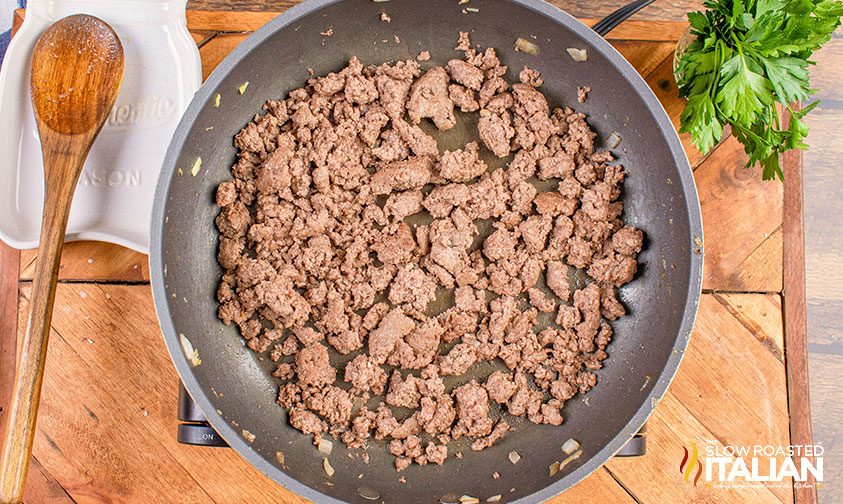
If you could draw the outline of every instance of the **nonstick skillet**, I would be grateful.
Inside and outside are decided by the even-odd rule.
[[[183,384],[216,431],[251,464],[286,488],[317,502],[362,502],[412,503],[457,501],[463,494],[484,500],[499,493],[504,501],[538,502],[562,492],[602,465],[633,437],[666,391],[687,346],[697,308],[702,272],[700,209],[691,170],[670,119],[637,71],[603,38],[566,13],[538,0],[471,0],[478,12],[465,13],[456,0],[391,0],[310,0],[285,12],[239,45],[216,69],[191,102],[170,145],[158,186],[154,207],[150,259],[155,303],[166,343]],[[432,58],[423,69],[461,56],[453,50],[459,31],[470,31],[473,44],[496,47],[512,81],[525,63],[543,73],[543,89],[554,106],[571,104],[584,113],[604,144],[616,132],[623,140],[614,150],[628,172],[624,187],[625,220],[645,231],[646,240],[637,277],[619,293],[630,314],[613,323],[615,334],[596,387],[585,398],[577,396],[564,406],[565,424],[557,427],[522,422],[495,446],[479,453],[464,448],[461,460],[451,455],[443,466],[412,466],[400,474],[407,480],[401,483],[386,449],[370,449],[370,462],[349,458],[343,445],[336,442],[330,460],[335,472],[329,479],[311,439],[289,426],[283,408],[275,404],[278,382],[271,375],[272,363],[246,349],[236,329],[218,321],[215,291],[222,272],[216,261],[217,244],[215,187],[229,176],[236,152],[231,139],[271,99],[280,98],[306,82],[310,68],[317,76],[341,69],[354,54],[365,64],[415,57],[421,49],[430,51]],[[584,454],[550,477],[548,467],[565,456],[560,447],[569,437],[580,441]],[[518,37],[533,41],[542,51],[537,56],[513,50]],[[578,85],[590,85],[592,90],[585,104],[575,104]],[[588,61],[575,62],[566,49],[587,49]],[[202,158],[201,171],[194,177],[189,171],[198,156]],[[506,455],[516,450],[523,458],[514,465]],[[387,12],[392,22],[381,22],[380,13]],[[449,142],[465,143],[469,138],[450,138]],[[333,27],[332,37],[320,34]],[[249,82],[244,94],[237,89]],[[221,105],[213,106],[218,92]]]

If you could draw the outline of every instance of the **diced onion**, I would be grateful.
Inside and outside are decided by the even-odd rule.
[[[511,451],[508,455],[509,460],[514,464],[517,464],[521,459],[521,457],[519,453],[515,451]]]
[[[555,462],[549,466],[549,476],[551,477],[558,473],[560,466],[560,462],[556,461],[558,462]]]
[[[202,162],[202,161],[201,157],[197,157],[191,169],[191,175],[195,177],[199,172],[201,168]]]
[[[561,470],[567,465],[571,462],[579,458],[582,454],[582,450],[580,449],[575,452],[562,461],[559,469]]]
[[[501,500],[502,496],[499,494],[496,495],[491,497],[490,496],[487,500],[487,502],[497,502]]]
[[[577,62],[583,62],[588,60],[588,54],[586,49],[571,48],[567,48],[567,51],[573,60]]]
[[[332,477],[333,476],[335,472],[334,468],[330,465],[329,461],[326,457],[324,460],[323,458],[323,466],[324,470],[328,477]]]
[[[480,500],[478,498],[466,495],[462,495],[459,500],[461,504],[479,504]]]
[[[565,454],[569,455],[575,452],[580,446],[579,442],[573,439],[569,439],[562,445],[562,449]]]
[[[358,495],[363,498],[367,500],[377,500],[380,498],[380,494],[376,491],[372,489],[366,487],[358,488]]]
[[[622,139],[620,135],[616,132],[613,132],[610,137],[609,136],[608,143],[609,147],[613,149],[615,148],[621,143]]]
[[[331,455],[333,445],[331,441],[324,438],[319,441],[318,446],[318,451],[325,455]]]
[[[516,41],[515,45],[515,49],[518,51],[524,52],[531,55],[536,56],[540,54],[540,50],[539,46],[532,42],[528,40],[519,37]]]
[[[202,362],[198,355],[198,351],[194,349],[191,343],[188,339],[184,334],[180,334],[180,342],[186,357],[191,364],[195,367],[201,364]]]

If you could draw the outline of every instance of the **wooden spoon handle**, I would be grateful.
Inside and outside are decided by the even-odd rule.
[[[0,464],[0,501],[4,504],[17,504],[22,502],[24,489],[33,442],[46,358],[47,347],[61,254],[73,190],[79,175],[72,180],[59,179],[52,183],[47,181],[45,204],[37,263],[35,272],[27,327],[17,365],[11,405],[7,419],[7,427],[2,460]],[[72,155],[45,160],[45,164],[52,163],[79,163],[83,161]],[[70,191],[71,197],[54,197],[57,191]],[[79,170],[61,170],[68,173]]]

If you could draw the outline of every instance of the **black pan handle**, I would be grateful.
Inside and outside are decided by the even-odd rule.
[[[646,423],[639,430],[615,455],[618,457],[638,457],[646,454]]]
[[[592,29],[601,36],[604,37],[617,26],[643,8],[651,4],[654,0],[636,0],[619,8],[594,25]]]
[[[177,438],[178,442],[182,444],[215,447],[227,447],[228,445],[216,431],[211,427],[206,418],[198,406],[192,399],[181,382],[179,382],[178,407],[177,417],[182,423],[178,424]]]

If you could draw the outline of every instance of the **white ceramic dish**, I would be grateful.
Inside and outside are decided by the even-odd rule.
[[[52,22],[75,13],[89,13],[109,23],[119,35],[125,52],[124,78],[116,105],[90,152],[75,194],[66,236],[67,240],[96,240],[116,243],[146,253],[149,245],[149,224],[156,182],[168,144],[183,112],[201,83],[201,60],[195,43],[187,30],[185,16],[186,0],[29,0],[25,20],[9,46],[0,73],[0,238],[15,248],[34,248],[38,246],[43,196],[43,171],[40,144],[32,111],[29,89],[30,57],[37,37]]]

